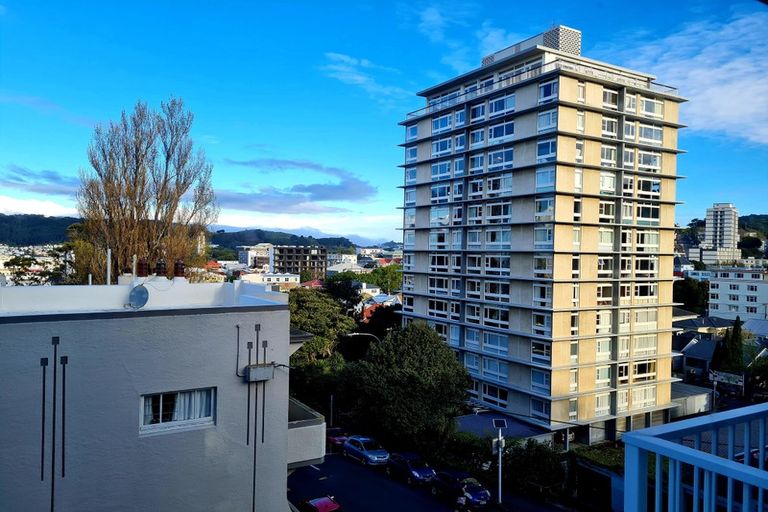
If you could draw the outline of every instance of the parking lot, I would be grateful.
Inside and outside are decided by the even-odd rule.
[[[345,512],[437,512],[452,511],[450,507],[431,496],[428,488],[412,488],[401,482],[387,477],[382,468],[365,467],[359,463],[345,458],[339,454],[329,454],[322,465],[300,468],[288,478],[288,498],[293,503],[297,503],[304,499],[309,499],[329,495],[335,496],[342,506]],[[502,510],[528,511],[561,510],[546,505],[530,501],[522,498],[505,496],[506,505]],[[488,510],[499,510],[490,506]]]
[[[294,504],[304,499],[332,495],[340,502],[345,512],[390,512],[394,510],[400,512],[413,511],[436,512],[452,511],[451,509],[432,498],[427,489],[415,489],[387,477],[382,468],[365,467],[359,463],[345,458],[339,454],[329,454],[322,465],[300,468],[288,478],[288,498]]]

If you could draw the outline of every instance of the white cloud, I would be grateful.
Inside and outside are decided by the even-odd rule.
[[[480,29],[474,32],[479,44],[479,51],[482,57],[489,55],[512,45],[525,39],[518,34],[507,31],[501,28],[495,27],[491,21],[487,20],[482,24]]]
[[[349,85],[353,85],[362,89],[371,97],[384,104],[388,104],[394,99],[406,98],[412,96],[409,91],[399,86],[385,84],[374,74],[378,71],[398,73],[400,72],[396,69],[376,64],[367,59],[361,59],[345,54],[333,52],[325,52],[326,64],[320,67],[328,76]]]
[[[9,214],[40,214],[50,216],[76,216],[77,212],[73,204],[64,205],[53,201],[33,199],[20,199],[8,196],[0,195],[0,213]]]
[[[434,6],[429,6],[418,13],[419,20],[418,29],[433,42],[443,42],[445,39],[445,32],[451,22],[447,16],[442,13],[438,7]]]
[[[444,47],[444,53],[440,61],[457,73],[464,73],[479,66],[483,57],[522,40],[518,35],[497,27],[489,20],[484,21],[478,30],[472,30],[472,26],[477,26],[476,20],[478,9],[473,4],[445,3],[428,5],[420,9],[404,9],[415,21],[415,27],[432,43]]]
[[[630,42],[620,51],[602,49],[606,60],[623,62],[629,67],[655,74],[660,81],[679,88],[680,94],[691,101],[682,106],[681,121],[695,131],[719,133],[761,144],[768,144],[768,40],[765,30],[768,25],[768,12],[759,11],[747,14],[737,14],[722,20],[699,21],[685,25],[677,32],[647,43],[639,39]]]

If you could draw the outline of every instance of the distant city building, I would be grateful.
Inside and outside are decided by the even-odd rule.
[[[357,258],[356,254],[330,253],[328,253],[327,261],[328,267],[340,264],[348,263],[349,264],[357,264]]]
[[[325,424],[322,416],[289,398],[289,355],[301,346],[289,329],[288,295],[264,291],[264,287],[245,283],[190,284],[184,279],[144,278],[127,285],[89,286],[0,287],[0,375],[2,432],[0,446],[0,510],[124,511],[245,510],[289,512],[286,486],[289,470],[323,461],[325,450]],[[133,286],[144,282],[145,305]]]
[[[377,257],[378,255],[382,253],[383,249],[379,247],[366,248],[362,248],[358,247],[356,250],[357,255],[361,256],[365,256],[373,258]]]
[[[680,255],[676,255],[674,259],[674,274],[677,276],[684,276],[686,272],[694,270],[694,265],[685,257]]]
[[[666,420],[670,406],[674,223],[678,114],[681,98],[675,89],[656,84],[652,75],[581,57],[581,32],[559,26],[483,58],[482,66],[420,92],[426,104],[400,123],[404,128],[403,321],[425,320],[454,348],[472,378],[471,397],[479,404],[553,430],[572,428],[581,442],[594,442]]]
[[[686,270],[684,273],[684,277],[693,279],[697,281],[708,281],[711,279],[713,272],[709,271]]]
[[[238,246],[239,261],[244,265],[262,272],[280,274],[300,274],[304,271],[310,272],[313,278],[324,278],[327,266],[327,249],[321,246],[304,246],[276,245],[264,243],[253,246]]]
[[[358,274],[370,273],[373,269],[362,267],[355,263],[341,263],[327,268],[326,273],[327,277],[331,277],[337,274],[345,272],[350,272]]]
[[[738,248],[739,237],[738,228],[738,210],[732,203],[715,203],[712,207],[707,209],[704,239],[698,247],[689,248],[688,257],[702,262],[707,265],[716,265],[724,263],[734,263],[741,259],[741,252]]]
[[[712,208],[707,208],[704,240],[701,245],[705,248],[719,248],[736,249],[739,241],[738,228],[738,210],[732,203],[715,203]]]
[[[713,270],[709,288],[709,316],[733,320],[738,316],[743,321],[750,319],[768,319],[768,281],[766,277],[768,273],[765,269],[723,268]]]
[[[240,263],[244,264],[248,267],[265,272],[271,271],[273,264],[273,244],[267,243],[263,243],[252,246],[237,246],[239,259]]]
[[[247,282],[259,284],[264,284],[276,286],[282,291],[286,291],[299,286],[300,278],[299,274],[286,274],[264,273],[255,272],[241,275],[241,279]]]
[[[302,272],[306,271],[310,273],[312,277],[320,279],[324,278],[326,274],[327,264],[327,248],[320,246],[298,246],[276,245],[274,248],[274,254],[272,272],[277,273],[288,273],[301,275]]]

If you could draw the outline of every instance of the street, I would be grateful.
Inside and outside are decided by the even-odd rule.
[[[343,507],[344,512],[390,512],[394,510],[401,512],[450,512],[451,508],[430,495],[429,488],[412,488],[401,482],[387,477],[382,468],[365,467],[338,454],[327,454],[324,464],[297,469],[288,479],[288,499],[295,504],[303,500],[329,495],[334,496]],[[560,510],[553,507],[521,498],[505,496],[505,507],[501,510],[529,511]],[[499,510],[493,506],[488,510]]]

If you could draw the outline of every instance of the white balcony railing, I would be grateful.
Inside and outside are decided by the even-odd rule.
[[[718,510],[762,512],[768,508],[768,472],[766,468],[766,431],[768,427],[768,403],[732,410],[641,430],[624,434],[625,450],[625,511],[630,512],[653,510],[713,512]],[[649,477],[649,460],[655,463],[654,476]]]

